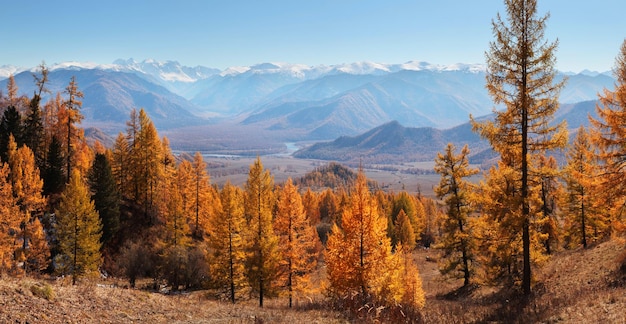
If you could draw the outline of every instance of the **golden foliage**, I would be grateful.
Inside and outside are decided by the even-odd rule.
[[[293,298],[305,294],[310,290],[309,283],[309,277],[311,272],[317,267],[319,240],[316,232],[313,226],[309,222],[304,211],[302,200],[297,188],[289,178],[278,195],[277,212],[274,222],[274,229],[279,237],[279,248],[281,252],[280,272],[282,277],[279,279],[288,290],[289,302],[291,308]]]
[[[60,272],[71,273],[74,284],[78,277],[96,275],[102,261],[100,252],[101,244],[100,240],[102,227],[98,214],[90,197],[90,193],[79,172],[74,170],[67,186],[61,196],[61,201],[55,213],[57,218],[57,227],[56,227],[61,255],[56,259]]]
[[[544,31],[548,15],[537,18],[537,0],[505,0],[507,15],[506,23],[499,14],[492,23],[495,39],[486,53],[487,63],[486,88],[496,105],[504,105],[505,109],[495,111],[495,121],[476,122],[472,119],[473,128],[484,138],[488,140],[493,148],[501,157],[500,169],[507,172],[503,167],[519,171],[518,175],[509,179],[520,179],[510,183],[514,187],[511,193],[515,198],[508,202],[516,205],[502,205],[503,210],[514,210],[510,215],[514,220],[507,231],[522,233],[523,274],[522,285],[525,294],[530,294],[531,290],[531,200],[533,185],[531,177],[532,154],[542,153],[547,150],[565,147],[567,140],[567,132],[565,122],[555,125],[551,123],[554,114],[559,106],[558,95],[565,81],[555,82],[555,52],[559,42],[548,43],[544,39]]]
[[[474,187],[467,178],[478,173],[477,169],[470,168],[468,158],[469,153],[468,145],[464,146],[460,154],[456,155],[454,145],[449,143],[443,155],[439,152],[436,159],[435,171],[441,175],[440,182],[435,189],[438,198],[443,198],[447,208],[447,214],[441,219],[442,229],[441,241],[435,246],[444,251],[442,264],[440,271],[444,274],[450,274],[454,277],[464,277],[464,286],[469,286],[473,271],[476,251],[476,240],[470,219],[472,208],[470,204],[470,194]]]
[[[349,202],[342,216],[341,228],[335,223],[328,239],[325,257],[329,283],[328,292],[331,297],[338,298],[356,294],[365,299],[371,296],[387,304],[391,304],[401,302],[405,295],[405,280],[403,262],[399,257],[401,253],[392,254],[390,240],[387,235],[387,218],[380,214],[378,205],[369,192],[365,176],[361,170],[348,198]]]
[[[234,303],[236,299],[236,291],[241,291],[249,288],[245,275],[245,262],[247,258],[247,244],[245,234],[245,230],[246,224],[244,216],[243,201],[243,193],[241,189],[227,182],[221,191],[220,196],[221,199],[216,201],[218,205],[217,210],[209,219],[209,246],[211,250],[210,267],[212,277],[218,287],[224,289],[228,289],[231,301]]]
[[[615,74],[617,82],[613,91],[606,89],[599,97],[599,103],[596,108],[598,119],[590,118],[592,124],[591,139],[598,148],[598,156],[602,164],[602,171],[601,182],[604,202],[611,218],[611,225],[613,229],[620,230],[626,229],[626,40],[624,40],[619,53],[616,59]]]
[[[272,213],[274,206],[273,179],[268,170],[264,169],[259,156],[250,167],[249,175],[245,186],[244,207],[249,230],[247,236],[250,243],[247,263],[248,279],[253,290],[259,294],[259,305],[263,307],[263,298],[267,295],[277,294],[277,285],[278,267],[280,256],[278,244],[279,240],[273,230]]]
[[[568,163],[564,170],[564,176],[567,188],[565,225],[566,243],[570,248],[582,244],[585,248],[591,242],[607,234],[608,220],[601,217],[606,206],[600,206],[601,201],[599,190],[603,187],[598,183],[600,171],[596,158],[596,152],[592,147],[585,129],[581,126],[574,141],[567,152]]]
[[[20,224],[23,219],[22,214],[13,195],[13,191],[9,176],[10,171],[9,166],[5,163],[0,162],[0,270],[8,270],[14,267],[13,257],[16,249],[17,238],[20,228]]]

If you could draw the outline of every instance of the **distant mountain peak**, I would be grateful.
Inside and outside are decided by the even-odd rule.
[[[12,75],[15,75],[28,69],[11,65],[2,65],[4,66],[0,66],[0,80],[2,80],[8,78]]]

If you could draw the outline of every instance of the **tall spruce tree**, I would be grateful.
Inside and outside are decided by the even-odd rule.
[[[25,144],[32,150],[39,169],[43,171],[45,164],[45,151],[44,130],[42,112],[40,106],[42,93],[49,92],[45,85],[48,81],[48,69],[43,62],[40,66],[40,76],[33,74],[33,76],[37,89],[34,93],[30,101],[23,128],[23,139]]]
[[[21,147],[22,131],[22,126],[21,115],[15,106],[11,105],[3,113],[2,117],[0,120],[0,161],[8,162],[8,158],[7,154],[9,142],[9,138],[12,136],[17,144]]]
[[[120,222],[120,199],[115,180],[112,173],[110,164],[106,155],[102,153],[97,153],[95,157],[91,168],[88,175],[88,183],[92,193],[91,197],[98,212],[102,225],[102,242],[104,246],[118,233]]]
[[[47,152],[46,163],[42,178],[44,179],[43,195],[50,195],[62,193],[65,183],[65,178],[63,172],[64,162],[62,154],[62,147],[60,142],[56,136],[54,136],[51,141]]]
[[[472,121],[474,129],[489,141],[494,150],[500,154],[504,165],[518,171],[515,194],[520,198],[511,202],[518,205],[505,207],[520,211],[520,228],[510,228],[511,231],[521,232],[522,238],[523,272],[522,287],[525,294],[531,294],[531,228],[532,220],[530,197],[533,184],[531,170],[531,154],[565,146],[567,139],[565,123],[555,126],[551,123],[553,116],[559,105],[558,95],[565,82],[555,82],[556,71],[554,67],[556,61],[555,54],[558,42],[547,43],[544,39],[544,32],[548,16],[537,17],[537,0],[505,0],[507,18],[504,22],[499,14],[492,23],[495,38],[486,54],[487,62],[487,90],[496,105],[503,105],[505,110],[495,111],[495,120],[483,122]]]

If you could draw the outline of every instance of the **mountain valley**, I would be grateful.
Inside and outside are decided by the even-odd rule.
[[[289,153],[286,143],[297,143],[301,149],[295,157],[354,162],[361,159],[368,163],[389,162],[431,161],[448,141],[460,146],[468,144],[475,157],[484,161],[486,145],[472,132],[468,121],[470,114],[476,118],[490,115],[494,106],[484,87],[484,66],[459,64],[447,66],[418,62],[399,64],[355,63],[332,66],[310,66],[281,63],[266,63],[248,67],[234,67],[222,70],[204,67],[185,67],[174,61],[162,62],[151,60],[137,61],[130,59],[117,61],[109,65],[70,62],[51,65],[47,87],[51,92],[45,100],[63,91],[71,76],[75,76],[80,89],[84,94],[82,112],[85,117],[82,125],[98,135],[100,142],[111,143],[117,133],[125,130],[125,123],[132,108],[144,108],[161,133],[169,138],[173,149],[179,151],[201,151],[205,153],[250,156]],[[566,119],[571,130],[588,123],[587,114],[594,114],[596,95],[605,88],[611,88],[615,81],[608,73],[560,73],[558,77],[568,79],[560,98],[561,108],[555,116],[557,120]],[[3,65],[0,69],[0,89],[6,89],[8,75],[13,74],[20,93],[28,97],[35,89],[32,74],[37,72]]]

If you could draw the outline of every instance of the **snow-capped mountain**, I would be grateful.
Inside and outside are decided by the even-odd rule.
[[[15,75],[27,69],[19,67],[18,67],[11,65],[2,65],[4,66],[0,66],[0,80],[8,79],[7,78],[11,75]]]
[[[485,66],[480,64],[463,64],[441,65],[417,61],[394,64],[366,62],[314,66],[286,63],[265,63],[241,67],[232,67],[222,70],[204,67],[187,67],[175,61],[160,62],[153,60],[136,61],[119,59],[110,64],[67,62],[50,65],[51,76],[47,86],[53,93],[62,92],[72,76],[76,76],[79,86],[85,93],[84,106],[85,122],[108,122],[123,124],[132,108],[145,108],[158,126],[173,128],[209,122],[206,117],[220,117],[240,127],[251,127],[288,135],[299,134],[294,140],[329,139],[344,135],[354,135],[386,122],[397,120],[407,127],[422,127],[449,128],[466,122],[469,114],[479,116],[491,113],[494,104],[485,89]],[[577,74],[559,74],[558,79],[567,76],[569,80],[561,93],[560,102],[569,104],[598,99],[596,94],[604,88],[612,88],[614,79],[603,73],[588,72]],[[31,95],[34,88],[32,75],[38,68],[24,69],[4,65],[0,69],[1,76],[15,74],[21,95]],[[0,80],[0,89],[6,88],[6,80]]]
[[[118,71],[129,72],[139,72],[150,75],[162,80],[170,82],[179,82],[192,83],[209,77],[220,72],[220,70],[203,66],[189,67],[181,65],[178,61],[166,61],[162,62],[151,59],[149,59],[139,62],[131,58],[127,60],[119,59],[113,62]]]

